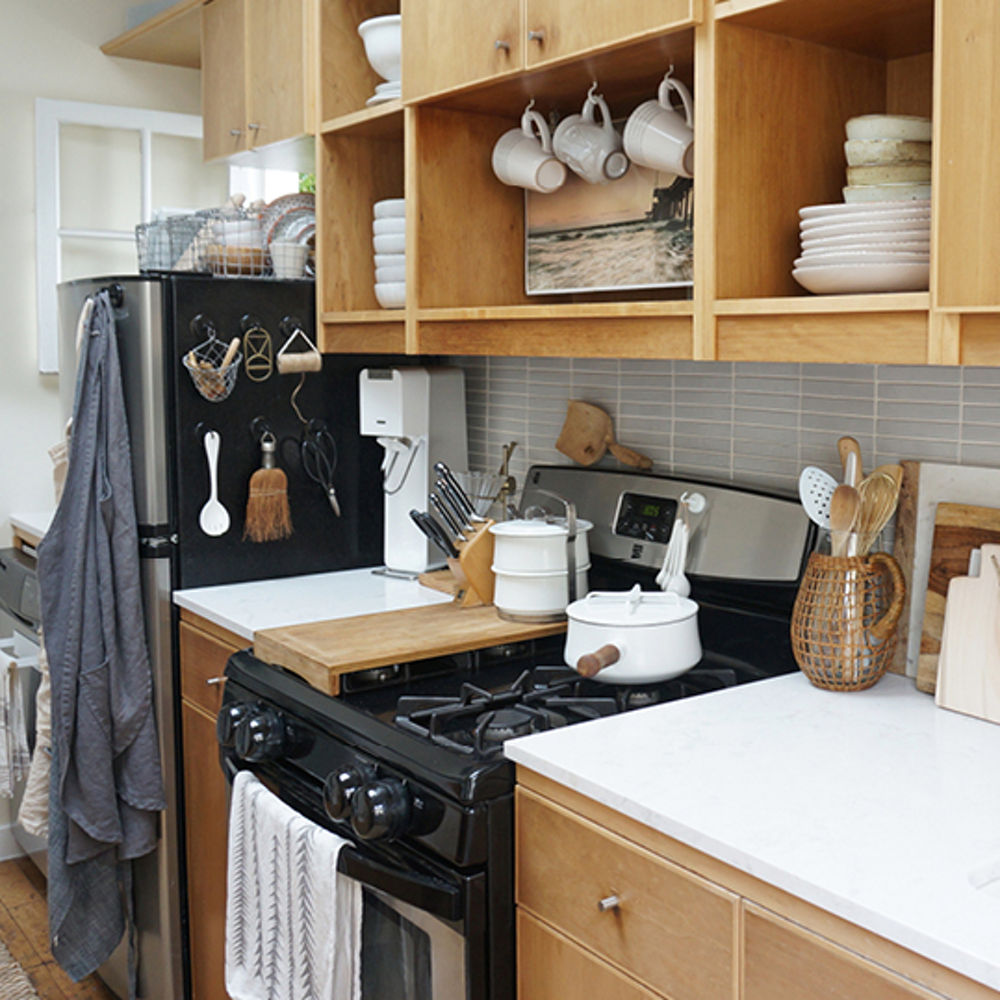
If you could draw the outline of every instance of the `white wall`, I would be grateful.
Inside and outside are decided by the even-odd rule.
[[[51,464],[46,451],[60,438],[60,418],[56,376],[40,376],[36,364],[34,169],[34,100],[38,97],[135,106],[200,114],[200,74],[196,71],[103,56],[98,46],[125,30],[125,11],[133,0],[32,0],[28,3],[0,0],[0,16],[4,26],[0,36],[0,197],[0,545],[10,545],[9,512],[45,510],[53,506]],[[7,802],[0,799],[0,839],[10,819]]]
[[[53,505],[51,466],[46,450],[60,439],[60,419],[56,377],[38,374],[36,359],[35,274],[34,98],[40,97],[134,106],[200,114],[200,74],[196,71],[104,56],[98,46],[125,30],[126,10],[135,0],[34,0],[30,3],[0,0],[4,29],[0,36],[0,127],[3,139],[0,161],[0,475],[0,545],[10,544],[9,512],[45,510]]]

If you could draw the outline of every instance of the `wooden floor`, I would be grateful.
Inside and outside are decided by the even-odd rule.
[[[95,975],[75,984],[56,964],[48,948],[48,927],[44,877],[26,857],[0,863],[0,938],[28,975],[42,1000],[115,1000],[115,996]]]

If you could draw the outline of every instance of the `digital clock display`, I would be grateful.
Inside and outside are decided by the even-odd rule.
[[[678,504],[676,500],[660,497],[656,497],[625,492],[620,496],[614,528],[615,535],[663,544],[668,542],[677,511]]]

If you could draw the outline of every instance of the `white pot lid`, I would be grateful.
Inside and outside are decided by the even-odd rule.
[[[534,538],[558,536],[565,536],[569,533],[564,518],[553,521],[534,519],[525,520],[514,520],[495,523],[488,529],[493,535],[509,537]],[[593,527],[592,523],[583,519],[577,519],[577,534],[588,531]]]
[[[640,627],[667,624],[684,621],[697,615],[698,607],[696,602],[671,592],[650,591],[645,593],[637,583],[630,591],[592,592],[582,599],[571,603],[566,609],[569,619],[585,624],[621,627]]]

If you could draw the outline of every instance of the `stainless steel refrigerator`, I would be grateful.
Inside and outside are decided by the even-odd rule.
[[[224,344],[252,329],[255,358],[262,332],[269,337],[272,359],[296,323],[315,341],[314,285],[306,281],[269,281],[176,275],[89,278],[60,284],[60,394],[65,417],[70,417],[74,397],[77,319],[86,297],[106,287],[112,292],[131,445],[147,635],[154,672],[154,698],[168,802],[157,851],[136,863],[135,877],[140,996],[152,1000],[175,1000],[186,995],[185,903],[176,615],[171,600],[171,590],[379,564],[382,532],[379,496],[379,448],[358,433],[358,372],[373,360],[359,356],[324,357],[321,371],[307,373],[292,400],[301,376],[256,370],[250,378],[243,362],[227,398],[204,398],[182,361],[213,329]],[[293,534],[285,540],[257,543],[242,540],[242,529],[249,479],[260,463],[261,419],[278,439],[278,463],[286,470]],[[307,473],[316,469],[302,461],[303,421],[322,421],[333,442],[332,479],[341,514],[334,513],[325,488]],[[231,515],[231,528],[220,537],[202,532],[198,516],[210,492],[203,440],[207,430],[219,431],[218,496]],[[127,996],[123,947],[98,973],[117,993]]]

